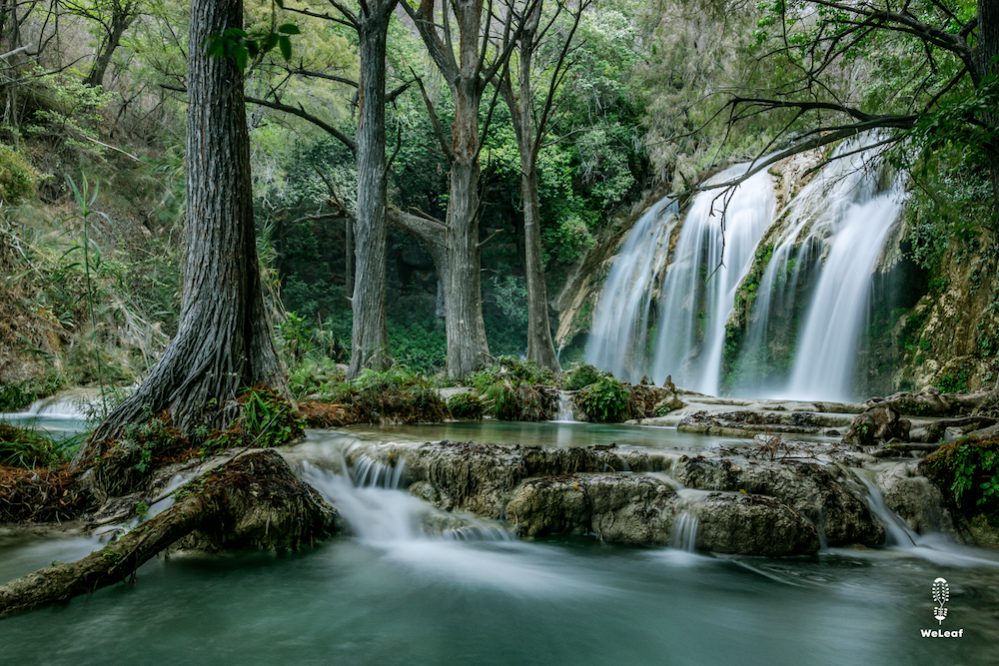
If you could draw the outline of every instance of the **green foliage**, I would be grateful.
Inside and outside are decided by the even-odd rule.
[[[464,420],[477,421],[482,419],[484,412],[484,404],[477,394],[473,392],[464,392],[453,395],[447,402],[447,406],[452,418],[459,420]]]
[[[291,36],[300,34],[300,29],[294,23],[283,23],[273,30],[269,28],[248,31],[240,28],[227,28],[220,35],[210,35],[207,47],[209,55],[213,57],[232,59],[240,70],[246,70],[250,63],[257,60],[277,47],[285,61],[290,61],[292,56]]]
[[[14,205],[34,194],[36,174],[22,155],[11,147],[4,145],[0,145],[0,203],[7,205]]]
[[[48,145],[53,152],[64,157],[74,157],[78,159],[99,160],[103,155],[105,150],[99,138],[103,114],[112,96],[101,88],[86,85],[78,78],[65,73],[52,75],[39,66],[30,74],[37,77],[31,88],[25,91],[30,98],[29,104],[33,111],[27,115],[27,121],[21,128],[24,134]]]
[[[554,373],[547,369],[539,367],[536,363],[509,356],[501,356],[496,358],[493,365],[474,374],[470,377],[467,383],[473,387],[481,394],[485,394],[488,388],[500,382],[507,380],[516,383],[551,386],[557,384],[557,379]]]
[[[631,418],[631,397],[628,388],[612,377],[605,375],[592,384],[580,390],[575,397],[575,402],[585,413],[590,421],[612,423],[621,422]]]
[[[14,426],[0,421],[0,465],[30,469],[45,467],[54,467],[68,461],[66,449],[44,434],[40,432]]]
[[[403,366],[398,365],[382,372],[366,369],[354,380],[324,386],[318,396],[320,401],[345,405],[353,410],[356,422],[377,422],[383,419],[397,420],[403,422],[441,422],[447,417],[447,407],[430,381],[425,377]]]
[[[561,378],[561,385],[564,390],[575,391],[591,385],[595,383],[606,374],[592,365],[583,363],[576,365],[563,374]]]
[[[390,323],[388,334],[391,354],[396,363],[421,373],[429,373],[444,368],[446,356],[446,335],[442,321],[432,320],[428,322],[413,322],[405,324]]]
[[[537,421],[551,418],[555,408],[554,387],[557,383],[557,376],[551,371],[540,367],[535,363],[508,356],[497,357],[494,364],[470,376],[466,381],[482,398],[486,414],[502,420],[523,421]]]
[[[330,385],[339,384],[345,381],[344,373],[332,360],[327,357],[308,356],[289,370],[289,390],[295,399],[305,399],[324,392],[329,392]]]
[[[967,392],[969,388],[970,373],[968,367],[959,367],[961,368],[944,373],[937,378],[935,385],[942,393],[960,393]]]
[[[242,408],[239,420],[230,430],[239,430],[249,445],[265,448],[288,444],[304,435],[304,424],[291,404],[277,393],[267,387],[255,387],[244,392],[240,399]]]
[[[0,412],[13,412],[18,411],[28,406],[36,400],[51,395],[61,388],[63,384],[59,376],[54,372],[40,380],[30,380],[13,383],[0,383]]]
[[[515,421],[539,421],[551,418],[554,412],[554,401],[551,395],[545,392],[544,387],[525,381],[519,381],[512,377],[507,376],[499,378],[493,383],[487,386],[482,393],[486,414],[500,420]]]
[[[970,437],[943,445],[920,464],[920,469],[943,489],[960,509],[968,514],[978,511],[999,511],[999,439]]]

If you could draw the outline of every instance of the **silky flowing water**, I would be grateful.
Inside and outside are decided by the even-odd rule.
[[[906,201],[902,178],[892,177],[878,155],[876,134],[866,134],[838,146],[832,160],[780,207],[776,204],[780,183],[764,169],[724,196],[713,189],[698,193],[680,219],[675,202],[667,197],[651,207],[633,226],[615,257],[596,304],[586,348],[586,361],[629,381],[638,382],[644,375],[661,384],[667,376],[680,386],[713,395],[773,396],[815,400],[846,401],[858,398],[858,351],[866,337],[872,306],[872,292],[880,264]],[[707,184],[731,181],[749,167],[742,163],[717,175]]]
[[[690,524],[673,548],[620,548],[585,539],[516,541],[497,524],[470,516],[444,514],[398,487],[400,471],[356,457],[353,469],[343,468],[344,451],[376,434],[317,431],[287,456],[302,477],[335,502],[355,532],[296,556],[243,555],[220,557],[178,555],[142,566],[133,584],[119,585],[57,607],[0,621],[0,654],[5,664],[331,663],[366,664],[979,664],[994,663],[999,637],[999,561],[990,553],[954,547],[899,548],[825,551],[814,557],[780,559],[712,556],[689,551]],[[94,537],[0,532],[0,581],[55,561],[72,561],[100,545]],[[930,586],[938,576],[951,583],[950,613],[943,629],[966,629],[961,639],[921,638],[920,629],[936,629]],[[508,442],[509,428],[490,433]],[[385,439],[396,439],[399,432],[384,432]],[[664,429],[634,429],[647,435]]]

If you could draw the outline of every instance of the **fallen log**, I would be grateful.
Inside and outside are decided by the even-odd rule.
[[[128,578],[145,562],[175,544],[203,550],[250,549],[286,551],[296,549],[339,531],[339,515],[313,489],[296,478],[282,457],[272,449],[257,449],[238,455],[219,468],[193,480],[177,491],[173,506],[131,530],[101,549],[74,563],[53,565],[29,574],[0,587],[0,617],[71,599]]]

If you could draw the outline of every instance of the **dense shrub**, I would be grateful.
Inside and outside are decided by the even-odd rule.
[[[501,379],[486,388],[483,394],[486,414],[501,420],[516,421],[540,421],[552,418],[556,410],[557,399],[554,392],[542,386],[523,381],[516,381],[508,379]]]
[[[351,408],[352,415],[351,420],[356,423],[373,422],[388,419],[406,423],[421,422],[441,422],[447,417],[447,406],[429,380],[403,366],[396,366],[383,372],[364,370],[355,380],[326,385],[317,396],[323,402],[340,404]]]
[[[590,364],[577,364],[561,376],[561,385],[563,389],[571,391],[579,390],[594,383],[606,374]]]
[[[345,373],[339,368],[333,360],[327,357],[308,356],[292,367],[289,372],[289,389],[294,399],[303,399],[329,391],[332,386],[342,384],[345,380]]]
[[[536,363],[508,356],[501,356],[496,359],[493,365],[472,375],[467,382],[479,392],[483,394],[492,386],[499,382],[508,381],[515,384],[524,383],[536,385],[554,385],[556,381],[555,372],[539,367]]]
[[[938,485],[945,494],[966,514],[999,511],[999,438],[994,437],[988,438],[969,437],[946,444],[927,457],[920,465],[920,470]]]
[[[452,418],[460,420],[481,420],[484,413],[484,406],[482,401],[476,393],[472,392],[465,392],[451,396],[447,403],[448,409],[451,414]]]
[[[0,202],[7,205],[15,204],[33,194],[35,190],[35,173],[20,153],[5,145],[0,145]]]
[[[621,422],[631,418],[631,394],[625,385],[610,376],[603,376],[595,382],[580,390],[575,397],[575,403],[584,411],[589,421],[602,422]]]

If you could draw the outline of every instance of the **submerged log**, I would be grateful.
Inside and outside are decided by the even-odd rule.
[[[296,478],[281,456],[273,450],[253,450],[237,456],[219,468],[192,481],[177,491],[175,505],[133,529],[103,548],[72,564],[57,564],[34,572],[0,587],[0,617],[67,600],[126,579],[148,560],[175,544],[211,550],[241,548],[284,551],[293,550],[339,531],[339,516],[314,490]]]

